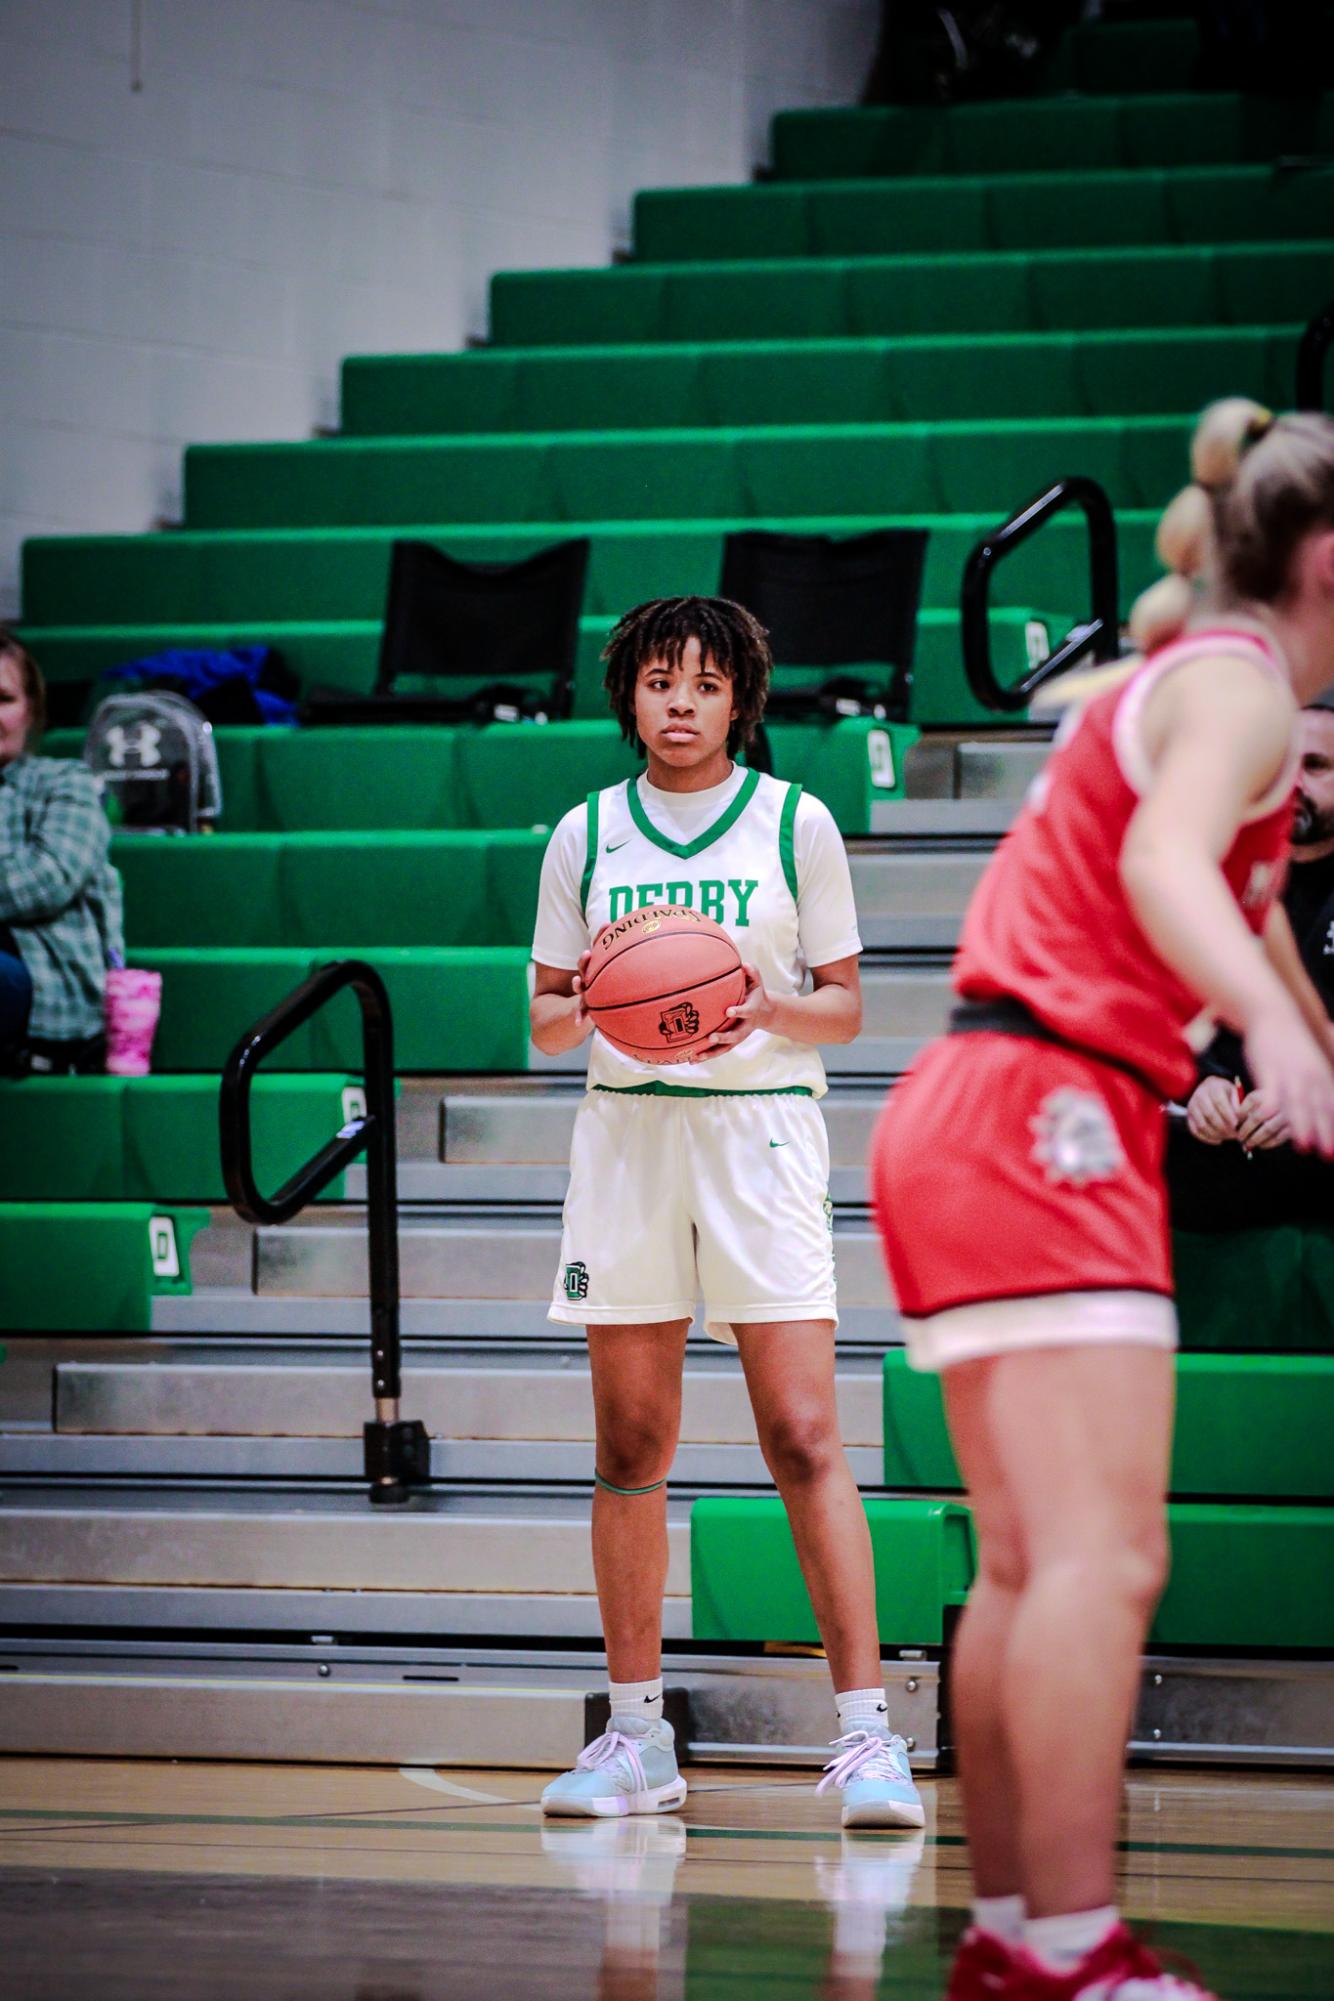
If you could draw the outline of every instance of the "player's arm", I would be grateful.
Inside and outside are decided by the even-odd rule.
[[[530,1030],[533,1042],[545,1055],[561,1055],[585,1040],[592,1030],[592,1022],[583,1003],[582,988],[587,968],[590,941],[580,893],[580,879],[587,838],[586,808],[577,808],[561,820],[550,839],[542,863],[533,951],[534,982],[530,1002]]]
[[[1252,1074],[1289,1121],[1295,1142],[1334,1154],[1334,1073],[1295,1000],[1242,918],[1220,866],[1248,809],[1275,782],[1285,760],[1292,719],[1290,707],[1254,668],[1231,656],[1219,656],[1180,667],[1152,696],[1144,733],[1154,775],[1130,823],[1120,861],[1121,879],[1136,918],[1168,967],[1244,1035]]]
[[[740,1003],[727,1010],[733,1026],[715,1033],[697,1061],[735,1045],[756,1029],[809,1045],[848,1043],[856,1039],[862,1027],[862,1003],[858,955],[854,954],[811,969],[813,989],[810,993],[783,997],[767,991],[756,968],[745,964],[746,990]]]
[[[533,1043],[545,1054],[559,1055],[575,1047],[591,1033],[593,1024],[583,1000],[583,981],[589,956],[587,952],[581,956],[579,970],[567,970],[534,963],[534,987],[530,1003],[530,1026]]]

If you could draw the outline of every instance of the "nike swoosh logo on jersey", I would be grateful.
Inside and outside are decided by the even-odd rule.
[[[788,1145],[791,1142],[782,1142],[770,1139],[769,1144],[770,1148],[775,1148]]]
[[[628,838],[615,844],[607,844],[603,852],[609,855],[614,853],[628,844]]]

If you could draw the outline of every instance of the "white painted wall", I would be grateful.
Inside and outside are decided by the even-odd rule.
[[[487,277],[499,267],[603,263],[628,234],[629,200],[639,187],[745,179],[766,154],[768,116],[778,107],[852,100],[870,61],[879,9],[873,0],[0,0],[0,617],[18,612],[18,545],[30,533],[141,530],[179,512],[180,452],[188,441],[299,436],[337,421],[337,364],[350,351],[450,349],[485,329]]]

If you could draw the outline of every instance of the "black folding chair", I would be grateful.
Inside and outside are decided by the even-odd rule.
[[[303,714],[307,722],[450,722],[565,718],[570,711],[590,542],[585,538],[567,540],[514,563],[464,562],[425,542],[400,540],[393,545],[378,674],[373,694],[360,697],[335,689],[311,690]]]
[[[850,538],[794,535],[769,531],[739,531],[725,538],[720,593],[750,610],[768,630],[776,667],[767,713],[779,719],[863,716],[904,721],[909,710],[916,631],[927,540],[925,529],[885,529]]]

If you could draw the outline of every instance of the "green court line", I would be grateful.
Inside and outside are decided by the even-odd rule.
[[[0,1809],[0,1823],[21,1820],[43,1822],[43,1827],[32,1831],[55,1831],[44,1824],[66,1822],[71,1832],[95,1824],[108,1828],[146,1826],[191,1826],[301,1828],[315,1829],[320,1825],[353,1831],[383,1831],[385,1818],[345,1817],[334,1814],[268,1816],[128,1813],[111,1816],[91,1810]],[[1334,1848],[1136,1841],[1118,1841],[1116,1852],[1230,1858],[1334,1861]],[[732,1840],[813,1843],[841,1842],[841,1830],[752,1830],[687,1823],[687,1837]],[[477,1820],[413,1821],[410,1830],[450,1832],[478,1829]],[[964,1835],[926,1835],[927,1845],[942,1848],[964,1848]],[[487,1831],[531,1832],[536,1823],[486,1822]],[[881,1833],[877,1838],[900,1842],[908,1829]]]

